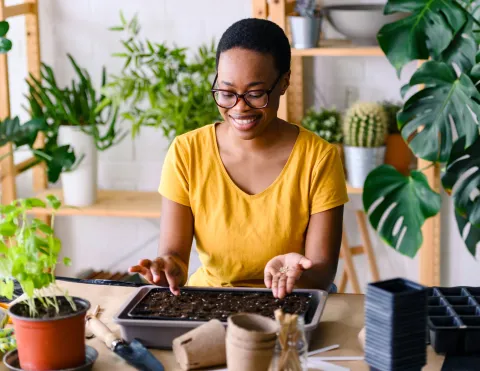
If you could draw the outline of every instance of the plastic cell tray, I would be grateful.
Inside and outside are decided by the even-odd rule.
[[[189,318],[146,317],[137,310],[138,306],[151,290],[157,291],[161,290],[168,291],[168,288],[161,288],[157,286],[144,286],[136,290],[113,317],[113,321],[120,326],[122,338],[129,342],[136,338],[146,346],[159,349],[171,349],[173,340],[177,337],[205,323],[208,319],[197,319],[193,316]],[[327,292],[322,290],[296,289],[293,294],[307,296],[309,300],[308,306],[304,314],[305,322],[305,333],[308,343],[310,341],[312,333],[318,326],[324,309],[328,294]],[[253,288],[190,288],[186,287],[181,290],[183,293],[195,291],[207,294],[218,293],[231,293],[237,295],[241,298],[242,295],[250,295],[253,293],[266,293],[271,295],[271,290],[267,289]],[[220,319],[224,326],[227,326],[226,318]]]
[[[430,344],[437,353],[442,354],[480,354],[480,287],[435,287],[429,289],[428,302],[428,332]]]

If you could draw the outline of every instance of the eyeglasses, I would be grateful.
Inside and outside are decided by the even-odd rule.
[[[217,74],[213,83],[211,91],[214,99],[217,105],[223,108],[228,109],[233,108],[237,104],[239,99],[243,98],[245,102],[248,106],[252,108],[257,109],[263,108],[267,106],[269,102],[269,96],[276,86],[281,77],[280,74],[271,88],[267,90],[262,89],[260,90],[251,90],[241,94],[236,93],[228,90],[220,89],[214,89],[218,76]]]

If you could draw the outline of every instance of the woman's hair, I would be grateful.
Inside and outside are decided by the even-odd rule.
[[[289,41],[282,28],[275,23],[264,19],[252,18],[248,18],[236,22],[227,29],[222,36],[219,42],[216,53],[216,62],[217,70],[221,53],[229,50],[233,48],[241,48],[272,55],[274,59],[275,65],[280,74],[284,74],[290,70],[291,56],[291,50]]]

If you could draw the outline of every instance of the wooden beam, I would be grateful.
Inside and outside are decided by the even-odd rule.
[[[1,200],[2,204],[10,204],[16,197],[15,170],[13,156],[13,149],[11,143],[10,143],[0,148],[0,157],[10,153],[12,155],[5,156],[0,162],[0,173],[2,177],[1,186]],[[8,59],[6,54],[0,54],[0,121],[10,117],[10,95],[9,86],[8,63]],[[0,0],[0,20],[5,19],[5,4],[4,0]]]
[[[268,15],[268,7],[267,0],[252,0],[252,17],[257,18],[266,19]]]
[[[0,20],[9,18],[17,16],[26,15],[31,13],[34,11],[31,3],[30,2],[26,2],[24,3],[10,6],[4,7],[4,10],[3,17],[0,17]]]
[[[15,175],[16,175],[34,166],[36,166],[39,161],[37,158],[33,157],[23,161],[15,166]]]
[[[276,23],[287,33],[286,20],[285,14],[286,8],[286,0],[272,0],[269,2],[268,11],[270,20]],[[278,117],[282,119],[287,121],[289,120],[288,113],[288,94],[285,94],[281,97],[278,112]]]

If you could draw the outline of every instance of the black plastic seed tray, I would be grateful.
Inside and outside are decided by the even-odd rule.
[[[436,353],[443,354],[480,354],[480,287],[435,287],[429,289],[428,296],[428,330],[430,342]]]

